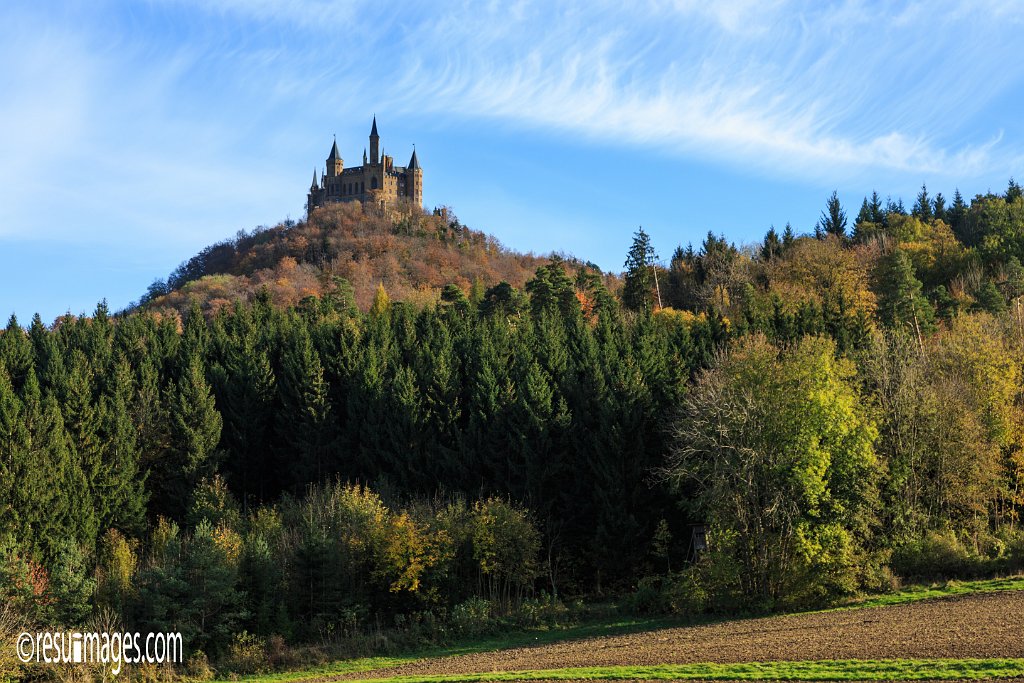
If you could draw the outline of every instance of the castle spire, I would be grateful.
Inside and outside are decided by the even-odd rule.
[[[330,177],[336,177],[341,175],[343,170],[344,164],[338,149],[335,137],[330,155],[327,160],[327,172]]]
[[[317,169],[314,167],[312,180],[311,191],[316,191],[319,189],[317,177]]]
[[[419,169],[419,164],[416,152],[415,145],[413,145],[414,149],[408,167],[410,170]]]
[[[372,128],[369,136],[370,146],[370,162],[375,165],[380,162],[379,147],[379,134],[378,134],[375,114],[373,118]]]

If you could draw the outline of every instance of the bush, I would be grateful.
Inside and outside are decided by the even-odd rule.
[[[492,618],[492,606],[489,601],[478,597],[473,597],[457,605],[451,610],[450,621],[453,632],[459,635],[470,636],[476,636],[488,632],[494,625]]]
[[[188,681],[197,683],[201,683],[211,680],[214,676],[214,672],[210,666],[206,654],[201,650],[196,650],[186,661],[184,667],[184,678]]]
[[[964,545],[952,530],[928,532],[922,539],[908,543],[894,551],[892,559],[892,570],[903,579],[969,578],[978,574],[982,564],[979,558]]]
[[[243,674],[266,673],[268,669],[266,646],[265,641],[254,634],[243,631],[234,635],[220,668],[224,672]]]
[[[706,584],[711,566],[705,563],[693,565],[682,571],[664,576],[646,577],[640,580],[636,592],[628,599],[626,604],[631,610],[641,614],[672,614],[694,616],[705,614],[712,602],[712,596],[707,589]]]

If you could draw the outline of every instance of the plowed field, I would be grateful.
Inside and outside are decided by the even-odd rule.
[[[538,670],[589,666],[678,664],[708,662],[725,663],[804,660],[978,658],[1024,658],[1024,591],[1007,591],[930,600],[894,606],[738,620],[707,625],[671,628],[633,634],[589,639],[485,653],[421,660],[406,665],[338,677],[342,679],[372,678],[403,675],[459,674],[499,671]]]

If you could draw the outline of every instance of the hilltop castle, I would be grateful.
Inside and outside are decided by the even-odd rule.
[[[422,182],[423,174],[414,148],[408,167],[395,166],[392,157],[380,154],[379,138],[375,116],[369,138],[369,159],[364,148],[362,165],[346,168],[338,150],[336,139],[326,162],[326,171],[322,173],[318,184],[316,169],[313,175],[313,180],[307,199],[307,212],[329,203],[354,201],[371,202],[381,205],[394,205],[402,199],[418,207],[422,206]]]

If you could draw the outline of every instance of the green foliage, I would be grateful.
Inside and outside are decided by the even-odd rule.
[[[934,312],[930,303],[921,293],[922,285],[915,274],[912,262],[903,250],[897,248],[881,260],[877,275],[880,319],[883,323],[891,327],[905,329],[918,336],[930,330],[933,324]]]
[[[655,262],[657,258],[649,236],[641,227],[634,235],[632,244],[625,263],[625,282],[622,297],[623,306],[630,310],[650,312],[657,302],[656,293],[656,281]]]
[[[762,339],[753,338],[736,346],[714,370],[702,376],[687,399],[685,413],[676,428],[675,450],[667,473],[681,490],[696,481],[703,485],[694,498],[695,511],[710,523],[712,548],[725,560],[738,562],[740,588],[748,601],[756,605],[815,603],[851,592],[856,586],[855,552],[865,542],[873,507],[875,460],[873,445],[877,432],[849,381],[852,366],[836,359],[834,345],[823,339],[807,338],[792,349],[781,352]]]
[[[831,235],[840,238],[844,238],[846,234],[847,220],[846,214],[842,207],[835,190],[827,201],[826,209],[823,211],[819,220],[817,230],[826,235]]]

